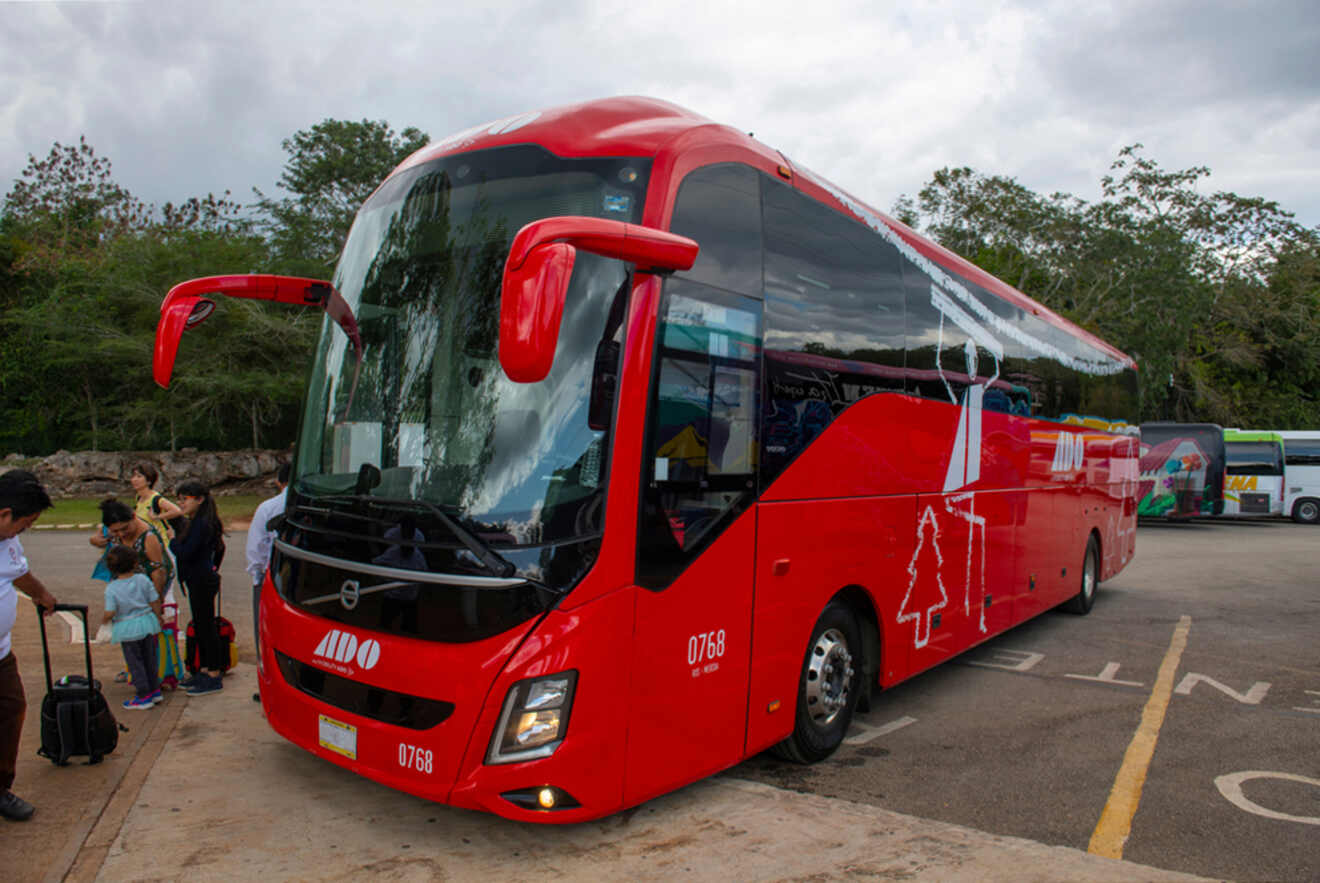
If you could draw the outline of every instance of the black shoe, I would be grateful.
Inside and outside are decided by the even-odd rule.
[[[219,692],[224,688],[220,677],[216,677],[199,675],[195,680],[192,686],[188,687],[185,692],[190,696],[196,696],[209,695]]]
[[[0,797],[0,814],[11,821],[26,821],[32,817],[35,810],[34,806],[16,795],[11,791],[6,790]]]
[[[252,694],[252,701],[260,703],[260,693],[258,692]]]

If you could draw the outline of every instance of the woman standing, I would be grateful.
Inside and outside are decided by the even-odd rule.
[[[160,475],[151,463],[143,461],[135,464],[132,469],[129,480],[136,497],[135,511],[138,516],[157,530],[161,537],[167,540],[172,538],[173,532],[171,528],[183,514],[179,507],[154,489]]]
[[[160,534],[125,504],[115,499],[107,499],[100,504],[105,531],[89,536],[89,543],[101,549],[112,543],[130,547],[137,553],[140,571],[151,579],[160,600],[164,603],[172,585],[174,570]]]
[[[180,579],[189,600],[195,639],[198,647],[200,667],[196,675],[184,683],[188,694],[194,696],[216,693],[222,689],[223,665],[215,604],[220,585],[218,569],[223,552],[224,529],[209,489],[199,481],[191,480],[179,485],[177,492],[180,508],[189,520],[186,526],[170,543],[170,548],[177,561]]]
[[[182,527],[185,519],[179,507],[154,489],[160,476],[155,466],[151,462],[140,461],[132,467],[129,480],[136,499],[134,510],[138,517],[155,529],[164,544],[173,538],[175,525]],[[162,630],[159,635],[160,676],[166,689],[174,691],[184,674],[178,650],[178,605],[171,586],[162,599]],[[167,547],[165,554],[173,573],[175,563]]]

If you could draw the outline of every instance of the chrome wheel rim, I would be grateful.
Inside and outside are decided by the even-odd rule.
[[[1083,596],[1089,601],[1093,598],[1096,587],[1096,556],[1092,549],[1088,548],[1082,579],[1082,588]]]
[[[1306,521],[1315,521],[1320,514],[1320,510],[1315,503],[1305,502],[1298,506],[1299,517]]]
[[[854,673],[851,656],[844,635],[836,629],[828,629],[820,635],[812,649],[807,669],[805,694],[808,711],[816,725],[827,726],[833,722],[847,705]]]

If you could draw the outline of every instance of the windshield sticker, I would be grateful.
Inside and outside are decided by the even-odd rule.
[[[603,195],[603,209],[606,213],[621,214],[628,214],[631,210],[632,197],[628,194],[608,192]]]

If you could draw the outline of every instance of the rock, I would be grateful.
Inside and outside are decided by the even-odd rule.
[[[160,474],[156,489],[171,496],[180,481],[195,479],[207,484],[215,494],[240,493],[265,493],[275,489],[274,476],[280,465],[290,459],[291,452],[271,450],[254,451],[200,452],[195,449],[186,448],[176,452],[70,452],[62,450],[40,460],[33,470],[42,481],[52,498],[116,496],[123,498],[130,492],[129,477],[135,464],[146,462],[152,464]]]

